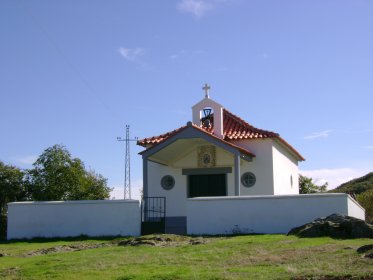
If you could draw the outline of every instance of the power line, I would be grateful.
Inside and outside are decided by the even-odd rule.
[[[57,43],[50,35],[47,30],[43,25],[34,15],[31,11],[29,7],[23,6],[15,1],[14,1],[19,9],[23,10],[24,12],[39,29],[44,36],[54,48],[56,51],[62,58],[67,65],[81,82],[85,85],[89,92],[96,100],[99,103],[117,120],[120,120],[120,118],[99,96],[91,85],[84,76],[74,64],[68,57],[62,49]],[[131,190],[130,167],[130,141],[137,141],[138,138],[132,139],[129,138],[129,125],[126,125],[126,138],[117,137],[117,141],[126,141],[125,158],[125,168],[124,191],[124,199],[131,198]]]

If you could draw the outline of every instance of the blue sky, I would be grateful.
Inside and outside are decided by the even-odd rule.
[[[373,2],[360,0],[308,1],[180,0],[168,1],[93,1],[1,0],[0,5],[0,116],[1,131],[0,144],[0,160],[24,168],[30,168],[33,161],[47,148],[55,144],[64,144],[73,155],[82,159],[86,165],[107,178],[110,186],[117,188],[113,196],[121,199],[124,174],[124,143],[116,140],[116,136],[125,136],[125,124],[131,125],[131,136],[141,138],[160,134],[176,128],[191,120],[191,106],[203,98],[202,85],[208,82],[212,88],[210,94],[212,98],[256,127],[277,132],[297,149],[307,160],[299,165],[302,172],[320,182],[328,181],[332,187],[373,170]],[[136,197],[142,178],[140,147],[131,145],[132,188]]]

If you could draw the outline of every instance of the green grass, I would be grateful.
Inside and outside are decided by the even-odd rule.
[[[355,250],[360,246],[373,243],[372,239],[337,240],[329,238],[300,238],[281,235],[250,235],[230,237],[205,237],[206,244],[193,245],[184,241],[189,239],[175,236],[167,236],[174,241],[171,245],[162,246],[150,246],[146,245],[132,246],[118,246],[118,242],[124,238],[106,239],[92,239],[82,238],[58,240],[41,240],[6,242],[0,243],[0,253],[7,255],[0,258],[0,278],[13,279],[131,279],[295,279],[299,278],[318,279],[332,276],[362,279],[373,279],[373,260],[361,257]],[[106,243],[106,247],[67,252],[66,251],[29,255],[30,252],[36,252],[53,247],[62,248],[67,245],[91,246]]]

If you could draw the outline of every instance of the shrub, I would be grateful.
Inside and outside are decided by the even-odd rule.
[[[358,195],[357,196],[357,201],[365,208],[366,212],[366,221],[370,223],[373,223],[373,189],[371,189],[369,190],[364,192]]]

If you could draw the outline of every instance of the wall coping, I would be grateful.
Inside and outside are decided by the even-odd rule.
[[[214,197],[205,197],[187,198],[188,202],[202,201],[206,201],[239,200],[251,200],[262,199],[266,200],[277,199],[306,199],[310,198],[331,197],[335,197],[346,198],[351,201],[360,208],[365,211],[365,209],[354,199],[348,194],[344,193],[317,193],[315,194],[305,194],[283,195],[263,195],[241,196],[236,196]]]
[[[189,201],[203,201],[224,200],[244,200],[263,199],[274,199],[283,198],[287,199],[300,198],[306,199],[305,198],[329,197],[348,197],[352,198],[347,194],[343,193],[324,193],[322,194],[304,194],[282,195],[262,195],[240,196],[232,196],[210,197],[202,197],[188,198]]]
[[[9,206],[20,206],[41,205],[61,205],[80,204],[105,204],[126,203],[130,204],[134,203],[139,204],[139,200],[128,199],[126,200],[122,199],[118,200],[86,200],[66,201],[32,201],[12,202],[7,204],[9,208]]]

